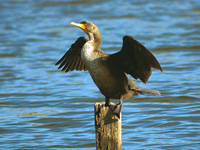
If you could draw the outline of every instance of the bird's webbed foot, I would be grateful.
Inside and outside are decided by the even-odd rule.
[[[120,120],[120,116],[122,108],[122,98],[120,98],[120,102],[118,104],[114,105],[110,105],[110,99],[106,97],[105,102],[106,100],[105,106],[110,107],[114,115],[116,115]]]
[[[105,106],[109,106],[110,100],[107,96],[105,99],[106,104],[105,102]]]
[[[123,104],[122,103],[122,98],[120,98],[120,102],[117,104],[116,105],[113,110],[113,114],[115,114],[120,120],[120,116]]]

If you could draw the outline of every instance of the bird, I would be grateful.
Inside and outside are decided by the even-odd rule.
[[[84,31],[87,34],[88,38],[83,36],[78,38],[64,55],[55,65],[59,65],[58,69],[67,72],[75,70],[80,71],[88,71],[94,82],[99,89],[101,93],[105,96],[105,105],[109,107],[110,99],[118,99],[119,101],[112,110],[114,115],[120,118],[120,114],[122,109],[122,104],[123,100],[130,98],[134,95],[143,94],[157,95],[161,95],[159,91],[150,89],[141,88],[136,85],[136,81],[131,79],[131,75],[134,79],[138,79],[146,84],[152,72],[152,68],[163,71],[158,61],[152,53],[144,46],[139,42],[129,35],[125,35],[123,38],[123,44],[121,50],[113,54],[105,54],[100,48],[101,42],[102,44],[101,34],[97,26],[93,23],[89,21],[82,21],[79,23],[71,22],[71,25],[78,27]]]

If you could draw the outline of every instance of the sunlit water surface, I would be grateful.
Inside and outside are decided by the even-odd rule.
[[[72,148],[95,149],[94,106],[95,102],[103,102],[104,98],[95,85],[87,72],[80,72],[76,71],[65,74],[60,72],[54,64],[68,49],[73,42],[80,36],[86,35],[80,29],[69,25],[71,21],[78,22],[85,20],[91,21],[98,25],[102,35],[102,44],[101,48],[107,53],[113,53],[121,49],[122,41],[122,37],[127,34],[132,36],[145,45],[156,57],[159,61],[164,71],[164,75],[155,69],[147,85],[138,81],[138,86],[159,90],[163,95],[158,97],[146,95],[136,96],[124,102],[122,113],[122,149],[181,149],[194,150],[200,148],[200,25],[200,2],[195,0],[155,1],[149,1],[145,0],[132,2],[119,0],[101,1],[53,0],[49,1],[41,0],[33,1],[5,0],[0,2],[0,149],[47,149],[52,148],[59,149]],[[119,103],[116,100],[112,102]]]

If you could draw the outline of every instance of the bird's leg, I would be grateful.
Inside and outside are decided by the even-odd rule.
[[[106,104],[105,102],[105,106],[109,106],[110,99],[107,97],[105,99]]]
[[[122,107],[122,97],[120,97],[120,102],[117,104],[116,105],[114,108],[113,113],[114,114],[120,119],[120,115]]]

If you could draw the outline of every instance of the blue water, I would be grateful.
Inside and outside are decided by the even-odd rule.
[[[100,29],[102,36],[102,49],[107,53],[114,53],[121,49],[123,35],[130,35],[146,46],[158,59],[163,69],[163,74],[155,70],[146,85],[138,81],[138,86],[158,90],[163,94],[158,97],[146,95],[135,96],[124,102],[122,113],[122,149],[178,149],[197,150],[200,146],[200,52],[200,4],[197,0],[153,1],[133,1],[112,0],[108,1],[48,0],[27,1],[13,0],[5,0],[0,2],[0,149],[79,149],[95,149],[94,104],[98,102],[103,102],[104,98],[95,85],[87,72],[76,71],[67,73],[61,73],[54,64],[58,61],[76,39],[86,34],[78,28],[70,25],[70,21],[79,22],[85,20],[94,22]],[[114,99],[112,102],[119,103]]]

